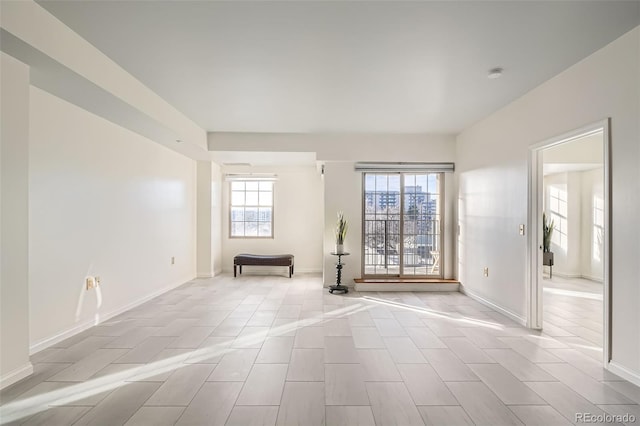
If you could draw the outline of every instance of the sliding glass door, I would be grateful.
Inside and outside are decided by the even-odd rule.
[[[388,173],[364,173],[363,216],[363,277],[442,277],[441,257],[442,247],[442,173]]]

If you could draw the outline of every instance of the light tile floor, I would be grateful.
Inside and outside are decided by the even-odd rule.
[[[576,413],[633,415],[640,420],[640,389],[601,368],[600,320],[602,305],[591,292],[570,283],[549,282],[545,294],[545,332],[530,331],[461,293],[351,293],[333,296],[321,287],[320,277],[299,275],[291,279],[278,276],[244,276],[235,279],[228,276],[192,281],[156,299],[32,356],[34,375],[0,392],[2,421],[9,424],[78,425],[324,425],[564,425],[576,422]]]

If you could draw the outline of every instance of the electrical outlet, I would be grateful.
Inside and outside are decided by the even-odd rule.
[[[483,271],[484,276],[487,277],[489,276],[489,268],[487,267],[485,267]]]
[[[174,265],[175,263],[175,257],[171,257],[171,265]]]

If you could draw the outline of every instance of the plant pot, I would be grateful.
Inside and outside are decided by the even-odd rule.
[[[344,252],[344,244],[336,244],[335,251],[335,253],[339,254],[343,254]]]
[[[543,252],[543,265],[549,266],[553,266],[554,264],[554,253],[549,251],[547,252]]]

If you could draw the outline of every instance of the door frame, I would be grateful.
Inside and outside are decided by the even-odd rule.
[[[611,359],[611,330],[612,306],[611,302],[612,286],[611,253],[611,135],[610,117],[580,128],[529,146],[528,177],[528,215],[527,219],[529,230],[527,241],[527,293],[527,327],[535,329],[542,329],[543,321],[543,309],[542,305],[543,289],[540,280],[542,273],[542,209],[544,192],[543,181],[543,150],[591,134],[599,132],[603,132],[603,164],[604,186],[604,230],[603,293],[603,364],[606,369]]]

